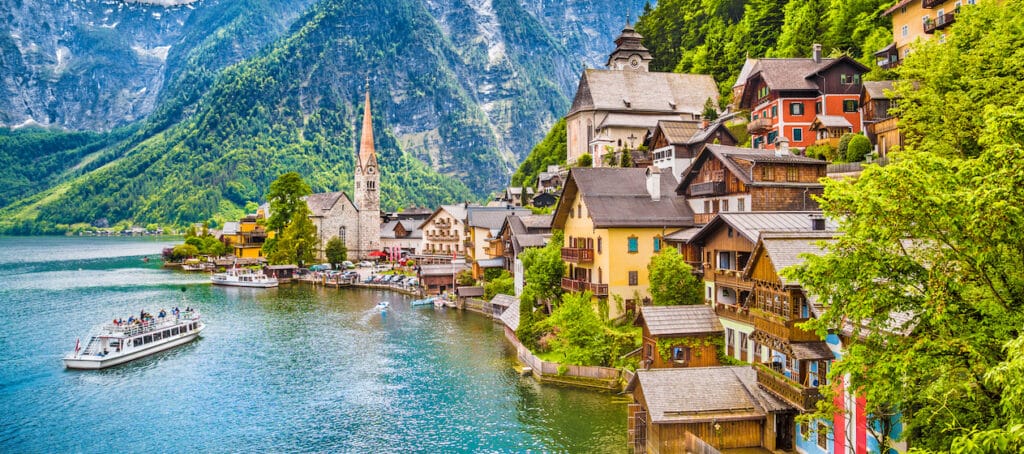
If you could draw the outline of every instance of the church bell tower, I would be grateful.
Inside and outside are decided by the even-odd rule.
[[[643,36],[637,33],[627,18],[627,22],[621,33],[615,40],[616,48],[610,55],[606,64],[609,69],[620,70],[631,70],[641,72],[648,72],[650,62],[653,58],[648,49],[642,45]]]
[[[359,213],[358,250],[354,251],[354,255],[360,259],[368,259],[370,253],[380,249],[380,171],[374,147],[374,143],[370,105],[369,83],[367,83],[365,99],[361,140],[354,172],[355,186],[354,202]]]

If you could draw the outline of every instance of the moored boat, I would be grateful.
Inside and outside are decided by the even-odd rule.
[[[197,338],[205,327],[198,310],[190,309],[173,314],[162,312],[162,317],[140,317],[140,320],[118,321],[104,324],[94,328],[83,347],[80,341],[76,341],[75,350],[62,357],[65,367],[71,369],[101,369],[121,364],[187,343]]]
[[[436,298],[432,297],[422,299],[418,300],[414,300],[410,302],[410,305],[413,306],[429,305],[433,304]]]
[[[211,276],[211,282],[216,285],[244,287],[269,288],[278,286],[278,280],[273,277],[267,276],[260,270],[254,270],[246,268],[229,268],[223,273],[216,273]]]

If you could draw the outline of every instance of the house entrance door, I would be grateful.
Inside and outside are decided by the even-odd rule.
[[[776,449],[779,450],[789,451],[793,449],[795,428],[794,419],[794,413],[790,412],[776,414]]]

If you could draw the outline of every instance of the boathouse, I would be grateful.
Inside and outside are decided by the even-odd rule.
[[[687,306],[641,306],[635,325],[642,327],[642,364],[647,368],[703,367],[720,365],[719,354],[724,354],[723,338],[724,330],[714,309],[705,305],[691,305]]]

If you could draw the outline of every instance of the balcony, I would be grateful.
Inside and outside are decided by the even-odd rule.
[[[764,314],[764,316],[759,315],[754,317],[754,322],[755,330],[763,332],[772,336],[778,339],[790,342],[804,342],[821,341],[821,338],[815,333],[806,331],[795,326],[796,324],[804,322],[804,319],[784,321],[776,320],[772,314]]]
[[[562,278],[561,283],[562,290],[573,292],[579,292],[590,291],[594,296],[603,297],[608,296],[608,284],[598,284],[567,278]]]
[[[947,0],[922,0],[922,8],[933,8],[945,2]]]
[[[771,129],[773,125],[770,118],[759,118],[749,122],[747,126],[748,132],[752,134],[760,134],[766,132]]]
[[[820,391],[817,388],[805,387],[763,364],[756,364],[752,366],[756,370],[758,383],[762,388],[783,399],[797,407],[804,412],[813,411],[817,402],[822,398]]]
[[[723,285],[737,289],[750,290],[753,288],[753,282],[742,277],[743,270],[716,269],[715,268],[713,278],[716,285]]]
[[[440,241],[455,241],[459,240],[458,235],[444,232],[435,232],[437,233],[424,232],[424,237],[429,240]]]
[[[716,314],[720,317],[724,317],[732,320],[749,324],[754,324],[754,317],[750,315],[750,312],[748,308],[743,308],[737,305],[732,304],[716,303],[714,306]]]
[[[563,261],[567,262],[580,264],[581,263],[592,263],[594,259],[594,250],[589,248],[561,248],[561,257]]]
[[[707,224],[715,217],[717,213],[695,213],[694,216],[694,225],[703,225]]]
[[[937,17],[935,20],[929,20],[924,23],[924,33],[929,34],[933,34],[936,30],[940,30],[949,26],[955,21],[955,12],[949,12]]]
[[[725,181],[710,181],[699,183],[691,184],[689,190],[691,196],[714,196],[726,194],[726,186]]]

